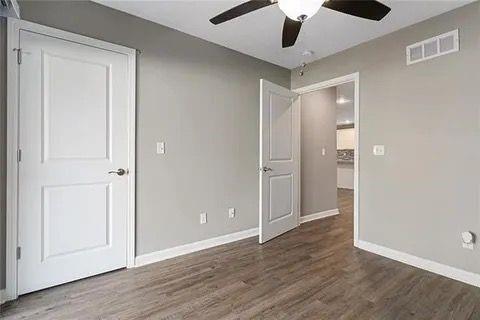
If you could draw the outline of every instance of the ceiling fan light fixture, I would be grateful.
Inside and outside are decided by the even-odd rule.
[[[307,20],[317,13],[320,8],[323,4],[325,0],[278,0],[278,4],[280,9],[284,12],[287,17],[295,21],[299,21],[303,22]]]
[[[384,18],[390,12],[390,8],[376,0],[249,0],[217,15],[210,19],[211,24],[217,25],[232,20],[260,9],[274,5],[278,3],[279,7],[286,16],[283,23],[282,40],[282,48],[288,48],[294,46],[302,27],[303,22],[314,16],[318,11],[322,7],[335,11],[366,19],[378,21]]]

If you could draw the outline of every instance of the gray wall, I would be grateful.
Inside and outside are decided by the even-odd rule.
[[[142,254],[251,228],[258,227],[258,165],[259,79],[264,78],[286,87],[290,87],[290,71],[171,29],[89,2],[82,1],[22,2],[20,3],[23,19],[143,50],[138,58],[137,87],[137,254]],[[4,142],[5,84],[2,80],[0,95],[2,105],[0,135]],[[156,141],[166,141],[166,156],[156,155]],[[208,224],[199,225],[200,211],[208,211]],[[237,209],[235,219],[229,220],[227,211],[230,206]],[[1,80],[5,78],[5,60],[0,65]],[[2,54],[4,58],[5,48],[4,37],[1,37]],[[1,231],[4,226],[4,206],[2,205]],[[4,160],[4,146],[1,155]],[[3,263],[3,253],[0,257]]]
[[[354,72],[360,71],[360,173],[360,223],[359,227],[360,239],[469,271],[480,273],[480,245],[476,245],[473,251],[461,249],[460,231],[470,230],[480,235],[480,62],[480,3],[476,2],[466,6],[310,64],[303,77],[298,77],[298,70],[292,70],[292,89]],[[405,46],[457,28],[460,33],[460,52],[406,67]],[[384,144],[386,149],[385,157],[376,157],[371,154],[373,144]]]
[[[336,87],[325,89],[301,95],[301,215],[303,216],[337,208],[337,174],[336,151]],[[325,156],[322,155],[322,148],[325,148],[326,152]]]

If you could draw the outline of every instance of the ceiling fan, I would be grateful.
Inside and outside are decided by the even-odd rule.
[[[333,10],[347,14],[367,19],[378,21],[382,19],[392,10],[387,6],[375,0],[250,0],[226,11],[210,19],[210,22],[216,25],[233,19],[265,7],[273,5],[278,3],[279,7],[286,15],[283,28],[282,43],[282,48],[290,47],[294,45],[300,31],[302,24],[316,14],[320,7],[324,7]]]

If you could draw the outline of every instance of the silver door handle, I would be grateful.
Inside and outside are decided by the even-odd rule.
[[[112,174],[116,174],[120,176],[124,175],[124,174],[128,173],[128,171],[124,169],[120,168],[118,170],[114,171],[110,171],[107,173]]]
[[[273,169],[265,166],[260,169],[264,172],[273,171]]]

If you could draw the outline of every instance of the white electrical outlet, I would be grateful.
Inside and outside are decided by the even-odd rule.
[[[200,224],[204,224],[207,223],[207,214],[206,212],[202,212],[201,214],[200,212]]]
[[[228,212],[229,218],[234,218],[235,216],[235,208],[229,208]]]
[[[376,156],[384,156],[385,152],[385,149],[384,145],[374,145],[373,148],[373,154]]]
[[[157,148],[156,152],[158,153],[156,154],[165,154],[165,143],[163,142],[157,142],[156,148]]]
[[[461,235],[462,239],[462,247],[466,249],[473,250],[473,246],[475,241],[475,236],[472,232],[468,231],[464,231]]]

